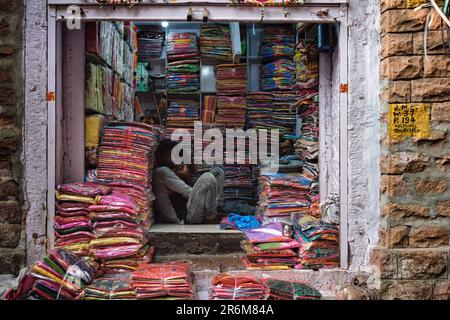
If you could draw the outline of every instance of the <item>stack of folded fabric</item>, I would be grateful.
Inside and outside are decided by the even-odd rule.
[[[295,239],[300,243],[299,252],[298,250],[299,262],[294,268],[302,269],[313,268],[311,269],[339,267],[339,226],[334,224],[327,223],[322,221],[316,222],[308,222],[301,225],[297,223],[294,227],[294,233]]]
[[[311,180],[306,176],[294,173],[267,173],[260,175],[258,188],[259,192],[258,210],[263,223],[275,221],[281,221],[287,223],[293,223],[299,214],[307,213],[310,205],[309,193],[311,184]]]
[[[62,248],[72,251],[82,256],[88,256],[90,252],[90,241],[94,239],[95,235],[93,231],[93,225],[89,213],[90,211],[89,206],[96,203],[95,198],[99,196],[103,196],[111,193],[112,188],[93,183],[70,183],[57,186],[56,196],[56,200],[55,222],[54,226],[55,232],[55,247]]]
[[[268,92],[254,92],[247,95],[247,128],[254,128],[258,127],[262,129],[268,129],[273,123],[272,115],[273,111],[273,94]]]
[[[195,59],[190,60],[185,60],[170,62],[167,69],[167,89],[168,93],[195,93],[199,90],[200,86],[199,70],[200,70],[199,60]]]
[[[255,202],[255,188],[252,171],[250,165],[245,165],[231,164],[229,165],[224,165],[225,177],[223,188],[223,197],[225,201],[244,200],[251,203]]]
[[[200,34],[200,49],[202,57],[215,58],[224,61],[232,61],[233,56],[232,55],[231,41],[230,30],[229,26],[225,24],[202,24]]]
[[[194,291],[192,281],[192,276],[188,262],[184,261],[178,261],[176,262],[172,262],[148,264],[143,264],[136,270],[132,272],[132,285],[136,292],[137,299],[167,298],[168,299],[194,299]]]
[[[152,170],[154,163],[155,152],[159,142],[163,135],[163,128],[160,126],[131,122],[126,122],[122,123],[111,123],[105,127],[99,150],[97,176],[98,180],[116,188],[118,193],[130,196],[137,203],[138,220],[144,229],[151,225],[153,221],[153,217],[150,203],[154,198],[151,189]]]
[[[224,126],[228,128],[244,128],[246,119],[245,119],[247,103],[247,98],[244,96],[237,96],[219,95],[217,98],[217,113],[215,119],[215,124]]]
[[[247,64],[222,64],[217,66],[216,65],[217,79],[217,95],[247,95]]]
[[[168,60],[170,61],[183,59],[187,59],[195,57],[199,55],[198,41],[196,33],[169,33],[167,40],[167,52]]]
[[[120,274],[107,274],[100,277],[96,279],[88,286],[84,288],[83,292],[82,299],[87,300],[132,300],[136,299],[136,292],[132,286],[131,273],[124,273]]]
[[[169,100],[168,104],[167,113],[167,126],[170,128],[194,128],[194,122],[200,120],[199,114],[200,112],[200,107],[198,102],[194,100]]]
[[[264,28],[263,34],[261,39],[260,54],[263,57],[268,57],[272,58],[281,57],[286,57],[290,58],[294,55],[295,39],[295,30],[289,25],[282,25],[278,26],[272,26]]]
[[[241,245],[245,252],[245,255],[242,260],[246,269],[253,270],[285,270],[295,266],[298,261],[294,249],[299,247],[299,243],[291,238],[287,227],[280,223],[271,223],[257,228],[244,230],[244,234],[247,240],[242,241]]]
[[[295,89],[300,90],[317,88],[319,85],[319,54],[317,46],[317,43],[313,41],[302,40],[297,43],[295,51],[294,60],[296,71],[296,80]]]
[[[295,83],[295,66],[292,60],[286,59],[279,59],[274,61],[266,63],[261,67],[260,80],[260,87],[262,91],[285,90],[292,90]]]
[[[263,280],[265,285],[268,289],[268,300],[320,300],[322,295],[319,291],[312,287],[303,283],[286,281],[282,280],[268,278]]]
[[[31,296],[39,299],[50,300],[73,300],[78,299],[84,287],[93,281],[96,272],[84,259],[69,251],[61,249],[54,249],[41,261],[36,262],[22,278],[18,286],[17,290],[8,289],[2,299],[9,300],[14,300],[25,299]]]
[[[214,95],[204,95],[203,98],[203,102],[201,120],[204,124],[210,124],[214,123],[215,118],[216,108],[217,97]]]
[[[275,92],[273,95],[273,124],[285,128],[282,134],[293,134],[296,124],[296,120],[295,105],[297,101],[297,96],[295,92]]]
[[[161,57],[163,49],[165,37],[165,32],[162,27],[146,25],[139,26],[138,37],[138,47],[139,61],[145,61],[149,58],[156,57]]]
[[[223,273],[216,275],[212,280],[209,296],[209,300],[266,300],[267,288],[259,279],[251,276],[241,276]]]

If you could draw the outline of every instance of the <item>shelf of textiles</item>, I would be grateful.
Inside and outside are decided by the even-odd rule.
[[[134,83],[135,57],[137,50],[137,40],[135,27],[132,23],[100,21],[96,22],[86,22],[86,51],[90,53],[89,57],[95,56],[101,61],[113,70],[126,82],[130,85]]]
[[[119,120],[124,120],[128,121],[133,120],[134,113],[135,91],[133,87],[122,81],[119,75],[109,68],[103,65],[95,64],[87,60],[86,66],[85,79],[85,109],[109,116],[112,116]]]

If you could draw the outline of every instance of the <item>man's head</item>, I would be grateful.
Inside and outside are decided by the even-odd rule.
[[[171,169],[175,169],[175,165],[173,162],[171,157],[171,153],[173,149],[178,143],[178,142],[167,139],[163,139],[160,143],[158,148],[156,152],[156,166],[159,167],[164,167],[162,166],[168,167]]]

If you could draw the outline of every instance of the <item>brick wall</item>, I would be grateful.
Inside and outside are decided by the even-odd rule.
[[[383,128],[381,138],[381,207],[380,240],[379,245],[371,254],[372,263],[379,267],[381,280],[380,286],[383,299],[449,299],[449,284],[448,270],[449,262],[450,194],[450,59],[443,54],[440,26],[440,19],[433,13],[428,39],[428,58],[424,58],[424,30],[429,9],[414,11],[413,8],[424,2],[419,0],[381,0],[382,13],[381,24],[381,75],[382,89],[381,96]],[[401,141],[395,141],[389,138],[387,132],[389,103],[425,103],[431,106],[430,114],[432,133],[430,138],[407,138]]]
[[[0,273],[16,273],[25,262],[25,250],[22,238],[22,233],[24,222],[22,211],[22,198],[21,185],[22,169],[20,160],[21,148],[21,125],[23,113],[22,44],[23,5],[21,0],[0,0],[0,124],[0,262]]]

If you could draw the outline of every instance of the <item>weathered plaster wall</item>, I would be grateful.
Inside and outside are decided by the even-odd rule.
[[[47,7],[46,0],[27,0],[25,8],[25,45],[24,52],[25,74],[25,111],[23,127],[24,145],[23,153],[24,165],[24,175],[26,215],[26,234],[27,264],[31,264],[44,255],[46,247],[46,203],[47,181],[47,113],[46,95],[47,89]]]
[[[0,136],[0,262],[0,273],[16,273],[24,265],[25,255],[24,216],[22,210],[23,198],[22,189],[22,165],[20,157],[22,148],[22,138],[21,129],[23,113],[23,79],[22,75],[23,65],[22,61],[23,13],[23,4],[21,0],[8,1],[0,0]]]

